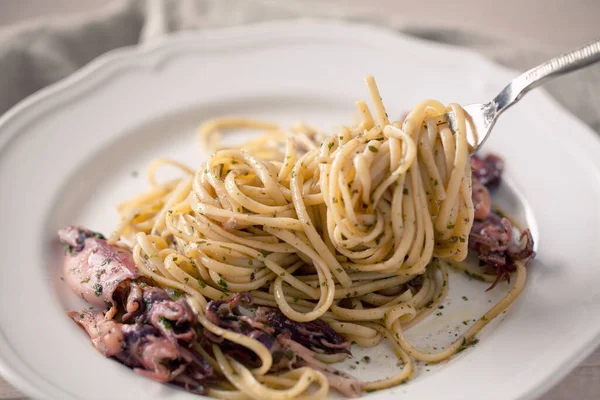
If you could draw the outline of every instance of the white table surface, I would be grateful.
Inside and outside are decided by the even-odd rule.
[[[426,2],[411,0],[327,0],[333,4],[341,4],[371,12],[401,13],[404,20],[426,20],[436,25],[451,28],[458,28],[475,32],[481,32],[514,40],[524,40],[544,46],[559,46],[565,49],[600,37],[600,0],[509,0],[497,1],[475,0],[462,0],[458,2],[442,0],[430,0]],[[52,17],[83,12],[100,8],[109,0],[0,0],[0,30],[10,24],[23,23],[33,18]],[[561,400],[565,399],[592,400],[600,400],[600,348],[583,362],[555,387],[542,396],[540,400]],[[26,398],[0,377],[0,399],[21,399]],[[302,0],[316,4],[325,0]]]

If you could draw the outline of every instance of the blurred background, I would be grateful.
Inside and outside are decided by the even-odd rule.
[[[518,41],[524,41],[536,43],[542,46],[565,47],[573,46],[600,36],[600,0],[505,0],[501,1],[481,0],[462,0],[458,1],[438,0],[420,1],[406,0],[281,0],[281,2],[310,3],[317,5],[334,5],[372,12],[386,14],[395,13],[404,22],[419,21],[418,25],[431,25],[477,32],[484,32],[492,36]],[[70,15],[99,9],[111,1],[107,0],[0,0],[0,27],[25,21],[34,18]]]

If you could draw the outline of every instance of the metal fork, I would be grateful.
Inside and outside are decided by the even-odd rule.
[[[572,51],[565,53],[529,70],[511,81],[492,101],[482,104],[473,104],[463,107],[465,111],[468,143],[471,147],[471,152],[477,151],[488,137],[499,115],[519,100],[530,90],[553,78],[585,67],[600,61],[600,39]],[[453,132],[457,130],[456,116],[452,111],[435,118],[437,125],[448,123]]]

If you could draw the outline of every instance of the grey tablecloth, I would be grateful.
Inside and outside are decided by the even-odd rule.
[[[567,49],[548,48],[520,43],[508,43],[502,40],[468,32],[450,31],[404,21],[402,15],[368,14],[350,9],[328,6],[303,5],[300,1],[270,0],[121,0],[113,3],[102,10],[88,15],[35,22],[0,30],[0,115],[28,95],[70,74],[103,53],[114,48],[150,42],[174,31],[207,29],[275,19],[289,19],[301,17],[330,17],[384,25],[409,35],[458,46],[468,47],[503,65],[519,70],[527,69]],[[548,84],[546,88],[563,106],[600,133],[600,66],[594,66]],[[570,397],[587,400],[600,398],[600,354],[596,353],[557,387],[544,396],[543,400],[556,400]],[[0,398],[14,398],[20,396],[0,379]]]

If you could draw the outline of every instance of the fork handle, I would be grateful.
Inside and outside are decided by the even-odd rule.
[[[585,67],[600,61],[600,39],[575,50],[565,53],[527,71],[515,79],[500,92],[493,101],[496,113],[496,117],[502,112],[520,99],[525,93],[550,79]]]

